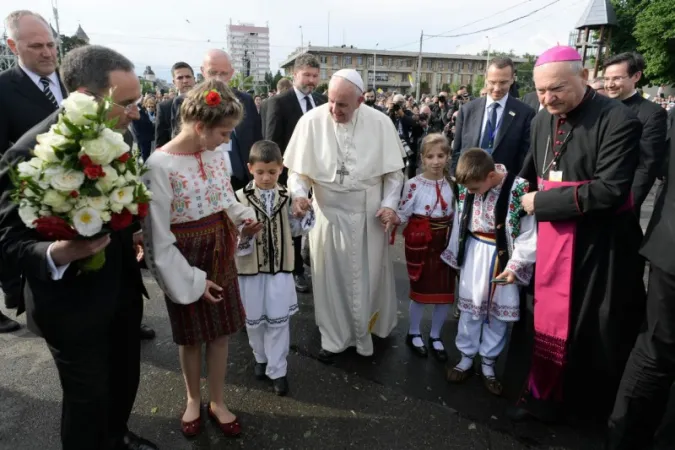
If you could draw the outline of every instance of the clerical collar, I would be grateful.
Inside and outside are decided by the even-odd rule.
[[[636,90],[634,90],[632,94],[624,99],[624,100],[621,101],[624,103],[628,103],[635,100],[636,98],[640,97],[638,91]]]

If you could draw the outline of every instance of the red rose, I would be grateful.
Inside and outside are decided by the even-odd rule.
[[[87,154],[83,155],[79,158],[80,163],[86,168],[91,166],[94,164],[93,163],[91,159]]]
[[[126,163],[127,161],[130,157],[131,156],[129,152],[126,152],[118,158],[117,159],[118,161],[122,163]]]
[[[122,230],[126,228],[131,225],[133,218],[132,214],[126,208],[120,213],[113,213],[111,218],[110,225],[113,230],[116,231]]]
[[[71,240],[77,237],[78,233],[62,218],[55,216],[50,216],[48,217],[42,217],[37,219],[33,222],[36,226],[36,231],[45,238],[56,240]]]
[[[84,173],[89,179],[94,180],[101,177],[104,177],[105,175],[101,165],[89,165],[91,166],[87,166],[84,170]]]
[[[147,216],[149,205],[148,203],[139,203],[138,206],[138,215],[140,218],[144,218]]]
[[[77,198],[79,197],[79,193],[75,190],[71,191],[69,195],[73,198]]]
[[[206,104],[209,106],[216,106],[220,104],[221,102],[221,97],[219,93],[215,91],[210,91],[205,97]]]

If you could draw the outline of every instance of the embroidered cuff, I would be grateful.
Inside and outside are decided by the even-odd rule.
[[[532,265],[524,261],[510,260],[507,264],[506,269],[512,272],[518,280],[518,284],[524,285],[528,285],[531,279],[532,275]]]
[[[236,256],[244,256],[248,255],[252,253],[254,249],[254,245],[255,240],[252,236],[248,236],[242,237],[240,236],[237,247]]]
[[[441,259],[447,264],[453,268],[457,270],[461,270],[457,263],[456,257],[450,250],[446,248],[442,253],[441,255]]]

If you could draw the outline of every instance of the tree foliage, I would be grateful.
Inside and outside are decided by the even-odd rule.
[[[485,76],[481,74],[482,75],[476,75],[474,78],[473,83],[473,87],[472,92],[473,92],[477,95],[479,94],[481,90],[485,87]]]
[[[279,69],[276,74],[275,74],[273,78],[272,83],[271,89],[276,89],[276,86],[279,81],[284,77]]]
[[[675,5],[672,0],[650,0],[646,6],[637,14],[634,35],[638,42],[638,49],[644,57],[646,65],[645,72],[651,83],[660,84],[675,81]]]
[[[241,91],[245,92],[253,88],[254,82],[254,76],[248,76],[248,77],[241,73],[236,73],[232,78],[229,83],[229,87],[235,88]]]
[[[63,53],[64,57],[67,53],[76,48],[87,45],[87,42],[80,38],[76,36],[70,36],[60,35],[61,46]]]

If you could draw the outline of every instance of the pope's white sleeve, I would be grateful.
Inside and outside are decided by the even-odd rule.
[[[289,190],[291,194],[292,198],[296,198],[301,197],[308,198],[311,185],[311,179],[306,176],[293,171],[289,170],[288,185]]]
[[[402,171],[389,172],[383,176],[383,197],[381,203],[381,208],[389,208],[396,211],[400,200],[401,193],[404,183],[404,176]]]

